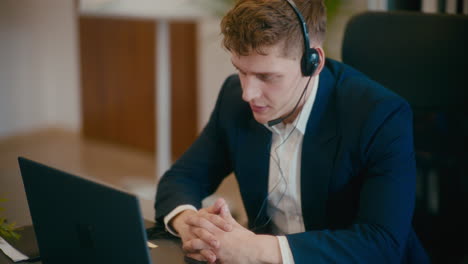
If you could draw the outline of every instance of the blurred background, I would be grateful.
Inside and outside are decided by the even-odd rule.
[[[147,217],[152,218],[152,205],[158,180],[164,170],[184,152],[207,122],[223,80],[234,71],[227,52],[221,49],[219,27],[220,18],[233,1],[207,0],[0,0],[0,198],[9,199],[0,206],[5,207],[9,220],[21,225],[31,223],[16,158],[24,156],[85,177],[98,180],[133,193],[149,201],[144,210]],[[341,61],[341,45],[346,24],[353,15],[368,10],[408,10],[430,13],[468,13],[468,0],[327,0],[329,16],[328,33],[325,48],[328,57]],[[241,222],[245,220],[235,181],[231,175],[218,191],[227,197]]]

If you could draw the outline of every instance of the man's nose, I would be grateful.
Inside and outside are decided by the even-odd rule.
[[[245,77],[241,82],[242,88],[242,99],[247,102],[249,102],[256,98],[260,97],[261,93],[261,90],[259,86],[259,83],[254,80],[254,78]]]

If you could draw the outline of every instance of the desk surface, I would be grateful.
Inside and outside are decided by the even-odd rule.
[[[149,241],[159,246],[158,247],[150,250],[151,259],[154,264],[164,263],[179,264],[185,264],[184,255],[179,242],[174,240],[164,239],[158,239]],[[24,228],[22,240],[19,241],[19,243],[26,243],[21,246],[25,246],[29,249],[36,249],[37,251],[37,246],[32,225]],[[5,255],[0,251],[0,264],[13,264],[13,262]],[[149,228],[152,224],[152,222],[145,220],[145,226]],[[29,263],[40,264],[43,262],[38,261],[34,262],[18,262],[21,263]]]

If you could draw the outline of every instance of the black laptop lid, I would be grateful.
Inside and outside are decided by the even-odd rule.
[[[19,162],[24,185],[41,256],[42,263],[46,264],[65,263],[75,263],[100,264],[104,263],[123,264],[133,263],[138,264],[151,264],[147,243],[146,235],[137,198],[132,195],[61,171],[24,158],[20,157]]]

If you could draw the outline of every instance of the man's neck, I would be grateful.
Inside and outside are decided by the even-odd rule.
[[[306,93],[302,99],[298,106],[292,115],[284,120],[283,121],[284,124],[286,125],[294,122],[301,112],[305,104],[309,98],[312,91],[313,90],[316,79],[316,77],[312,77],[308,85]]]

